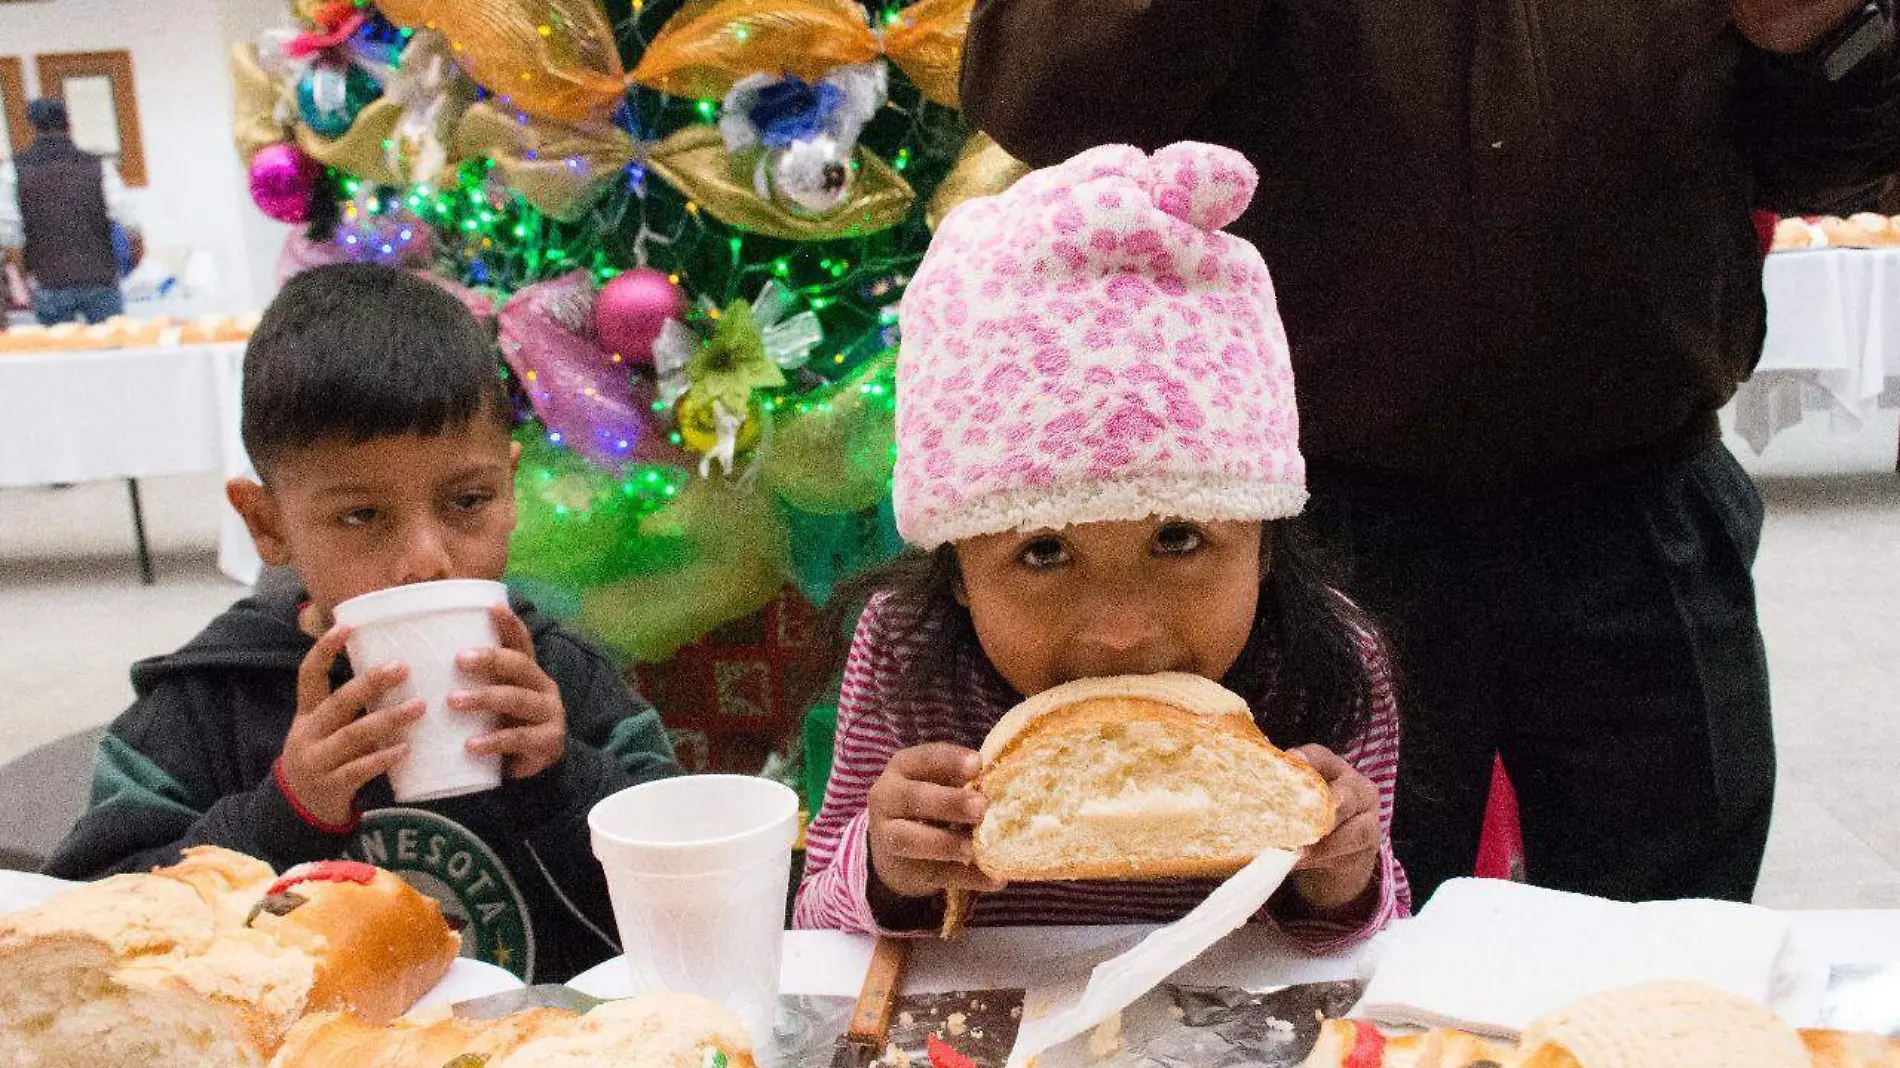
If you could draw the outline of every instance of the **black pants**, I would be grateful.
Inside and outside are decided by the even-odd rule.
[[[1637,474],[1506,501],[1456,505],[1316,483],[1312,510],[1317,528],[1347,550],[1354,591],[1387,622],[1405,680],[1395,845],[1421,903],[1443,880],[1473,872],[1494,753],[1501,754],[1519,796],[1528,877],[1539,885],[1628,900],[1705,896],[1748,901],[1755,888],[1769,826],[1775,767],[1767,673],[1751,573],[1764,518],[1758,493],[1729,452],[1718,443],[1689,459]]]

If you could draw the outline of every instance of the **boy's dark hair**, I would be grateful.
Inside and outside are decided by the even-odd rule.
[[[341,439],[356,443],[405,434],[434,435],[478,417],[494,418],[505,430],[512,425],[512,409],[500,376],[495,346],[488,332],[456,297],[437,285],[401,269],[369,264],[337,264],[310,269],[292,278],[268,308],[249,343],[243,364],[242,439],[253,464],[262,475],[292,452],[326,440]]]
[[[1267,522],[1264,536],[1271,551],[1270,567],[1261,581],[1257,614],[1242,655],[1222,684],[1246,699],[1261,730],[1281,749],[1314,743],[1342,753],[1368,725],[1372,684],[1367,674],[1362,641],[1379,632],[1370,616],[1342,592],[1303,518]],[[894,641],[920,650],[895,682],[900,695],[920,695],[976,665],[988,670],[968,609],[955,599],[958,565],[953,547],[946,545],[931,553],[913,552],[841,586],[823,613],[821,634],[831,640],[825,654],[835,682],[848,652],[854,622],[873,595],[885,592]],[[905,745],[931,740],[906,736]]]

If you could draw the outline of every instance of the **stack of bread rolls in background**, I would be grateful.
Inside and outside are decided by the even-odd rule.
[[[1784,251],[1818,248],[1869,248],[1900,247],[1900,216],[1890,217],[1874,213],[1860,213],[1843,218],[1830,216],[1811,219],[1791,217],[1780,220],[1776,228],[1773,250]]]
[[[185,320],[164,316],[149,318],[116,317],[97,324],[64,323],[49,327],[32,324],[15,326],[0,333],[0,353],[139,348],[245,342],[258,324],[261,315],[253,313],[245,316],[211,315]]]

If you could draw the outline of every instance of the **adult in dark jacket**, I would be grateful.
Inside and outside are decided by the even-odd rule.
[[[122,313],[119,259],[114,247],[114,223],[125,231],[135,260],[140,244],[136,215],[115,165],[80,149],[72,141],[67,108],[59,99],[36,99],[28,107],[29,120],[39,134],[9,165],[0,165],[0,246],[18,255],[33,284],[35,315],[45,326],[80,318],[93,324]]]
[[[1764,331],[1761,261],[1749,209],[1809,213],[1862,200],[1900,164],[1900,65],[1889,46],[1832,82],[1821,68],[1838,28],[1858,18],[1862,0],[1484,0],[1422,5],[1366,0],[977,0],[965,53],[961,99],[975,122],[1027,163],[1045,165],[1096,143],[1208,140],[1243,150],[1262,172],[1253,210],[1233,230],[1259,244],[1272,271],[1293,351],[1314,512],[1349,552],[1362,595],[1393,622],[1410,683],[1394,841],[1420,895],[1473,867],[1493,752],[1501,752],[1520,792],[1529,877],[1546,885],[1623,898],[1752,895],[1767,834],[1775,777],[1767,675],[1751,572],[1764,517],[1756,490],[1719,441],[1716,413],[1757,360]]]

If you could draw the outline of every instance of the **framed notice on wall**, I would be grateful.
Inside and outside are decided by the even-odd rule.
[[[0,163],[11,160],[13,153],[29,145],[34,135],[27,120],[27,100],[21,60],[13,57],[0,57]]]
[[[142,186],[147,183],[130,52],[122,51],[73,53],[39,55],[36,64],[41,95],[63,100],[67,106],[74,143],[80,148],[115,161],[127,186]]]

